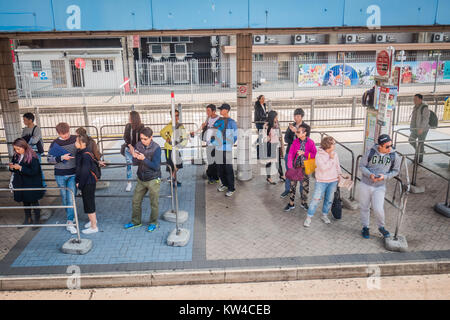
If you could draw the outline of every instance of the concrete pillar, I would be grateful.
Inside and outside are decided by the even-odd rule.
[[[250,162],[251,158],[251,136],[249,133],[252,127],[252,44],[252,34],[237,34],[236,41],[237,86],[244,85],[247,87],[247,93],[246,97],[237,96],[237,120],[239,132],[238,141],[238,152],[237,157],[238,161],[237,172],[237,180],[246,181],[252,179],[252,170]]]
[[[8,152],[9,156],[13,156],[13,151],[12,142],[21,136],[21,123],[18,100],[16,90],[16,84],[12,59],[10,43],[8,39],[0,39],[0,101],[2,112],[4,128],[5,128],[6,141],[8,142]]]

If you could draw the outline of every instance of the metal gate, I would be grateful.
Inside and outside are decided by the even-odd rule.
[[[189,66],[188,62],[177,62],[173,64],[173,83],[178,84],[187,84],[190,82],[189,67]]]
[[[166,84],[167,82],[167,74],[166,65],[162,63],[151,63],[150,66],[149,70],[150,74],[150,83],[153,84]]]

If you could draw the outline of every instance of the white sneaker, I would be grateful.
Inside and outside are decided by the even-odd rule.
[[[85,228],[90,228],[91,226],[91,222],[89,222],[85,224],[84,227]]]
[[[308,215],[304,222],[304,227],[309,227],[311,223],[311,219]]]
[[[93,228],[89,228],[82,230],[83,235],[84,234],[88,234],[97,233],[98,231],[98,227],[94,229]]]
[[[132,188],[132,183],[130,182],[128,182],[126,188],[126,192],[130,192]]]
[[[217,189],[219,192],[222,192],[228,189],[227,187],[221,184]]]
[[[327,216],[328,215],[322,215],[321,220],[326,224],[330,224],[331,222]]]
[[[76,234],[77,232],[77,230],[72,224],[74,224],[70,221],[67,221],[67,224],[71,224],[71,225],[67,226],[66,225],[66,230],[70,232],[72,234]]]
[[[225,195],[228,197],[231,197],[234,193],[234,191],[227,191]]]

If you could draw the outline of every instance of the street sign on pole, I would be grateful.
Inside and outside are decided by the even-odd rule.
[[[75,66],[79,69],[85,69],[86,63],[84,59],[80,58],[76,58],[75,61]]]

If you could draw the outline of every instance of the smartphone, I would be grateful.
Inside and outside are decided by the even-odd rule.
[[[376,180],[377,179],[381,177],[381,175],[375,175]]]

